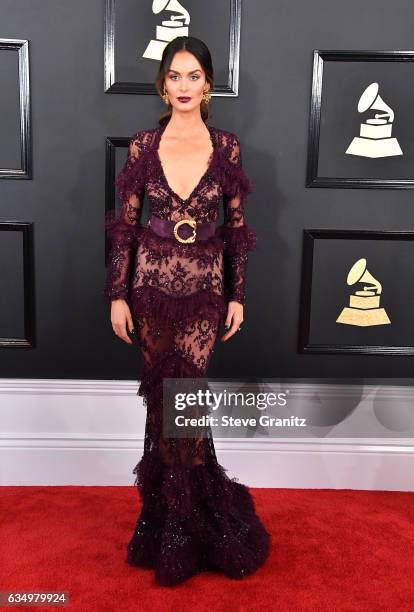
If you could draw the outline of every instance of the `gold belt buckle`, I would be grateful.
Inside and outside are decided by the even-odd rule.
[[[196,237],[196,227],[197,223],[196,220],[192,219],[183,219],[178,221],[177,221],[174,226],[173,230],[175,238],[182,243],[190,243],[195,241]],[[193,234],[191,235],[187,238],[181,238],[178,234],[178,229],[181,225],[186,223],[189,224],[193,229]]]

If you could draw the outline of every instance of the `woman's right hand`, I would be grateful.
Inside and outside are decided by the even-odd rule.
[[[131,339],[127,334],[127,325],[131,334],[134,330],[134,327],[130,310],[127,303],[124,299],[120,298],[118,299],[112,300],[111,307],[111,321],[113,330],[116,335],[127,343],[132,345],[133,343]]]

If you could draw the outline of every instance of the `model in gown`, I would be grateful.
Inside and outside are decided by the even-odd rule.
[[[209,132],[212,147],[207,169],[189,196],[184,199],[172,190],[165,175],[159,152],[160,141],[168,121],[155,128],[138,131],[130,139],[127,158],[115,181],[121,205],[118,209],[107,213],[106,226],[111,246],[104,294],[108,301],[123,299],[128,303],[137,336],[143,363],[137,395],[142,396],[147,412],[143,455],[133,471],[142,505],[132,537],[127,548],[127,561],[130,565],[154,568],[156,583],[167,586],[175,585],[203,570],[219,571],[232,578],[239,579],[251,574],[265,561],[270,549],[270,535],[256,514],[253,500],[247,486],[228,476],[217,460],[211,430],[201,438],[163,438],[162,413],[163,378],[205,378],[220,326],[225,323],[229,301],[244,303],[248,252],[255,248],[257,236],[244,219],[245,200],[253,185],[243,171],[239,139],[234,133],[205,124]],[[149,203],[149,222],[145,226],[140,222],[145,194]],[[184,242],[195,234],[188,223],[177,224],[182,219],[196,220],[195,241]],[[217,226],[221,201],[224,207],[223,225]]]

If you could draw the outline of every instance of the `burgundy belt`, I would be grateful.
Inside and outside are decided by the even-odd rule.
[[[151,215],[148,225],[157,234],[162,237],[174,237],[178,242],[187,243],[195,242],[195,240],[205,240],[215,234],[216,225],[216,221],[208,222],[198,222],[192,219],[182,219],[178,221],[168,220],[161,219],[161,218],[154,215]]]

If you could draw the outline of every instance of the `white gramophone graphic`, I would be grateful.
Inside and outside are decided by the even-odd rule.
[[[394,117],[394,112],[382,99],[378,92],[379,87],[378,83],[373,82],[365,89],[360,98],[358,104],[358,112],[362,113],[370,109],[385,111],[383,114],[375,113],[374,118],[368,118],[365,123],[360,123],[360,136],[353,139],[346,152],[348,154],[366,157],[375,158],[394,156],[403,154],[397,139],[391,136]]]
[[[353,325],[362,327],[378,325],[391,324],[390,320],[384,308],[380,307],[380,295],[382,292],[382,287],[378,280],[373,277],[367,269],[367,262],[365,258],[361,258],[354,263],[347,276],[347,284],[351,286],[358,282],[363,283],[369,283],[361,289],[363,290],[357,290],[349,296],[349,307],[344,307],[336,321],[338,323]]]
[[[162,54],[165,47],[169,42],[178,36],[188,36],[189,32],[188,24],[190,23],[190,16],[187,10],[182,6],[178,0],[153,0],[152,5],[152,10],[154,14],[160,13],[164,10],[179,13],[176,15],[171,15],[169,20],[162,21],[162,25],[157,25],[156,30],[156,40],[152,39],[147,46],[142,57],[157,60],[161,60]]]

